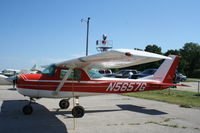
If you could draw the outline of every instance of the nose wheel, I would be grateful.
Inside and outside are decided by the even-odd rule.
[[[34,102],[35,102],[33,98],[30,98],[30,100],[29,104],[25,105],[22,110],[25,115],[29,115],[32,114],[33,110],[32,106],[30,105]]]
[[[62,109],[66,109],[70,106],[69,99],[62,99],[59,103],[59,107]]]
[[[30,105],[25,105],[23,108],[23,112],[25,115],[29,115],[32,114],[33,110],[32,106]]]

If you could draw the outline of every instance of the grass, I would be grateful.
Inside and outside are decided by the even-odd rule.
[[[184,82],[195,82],[200,81],[200,79],[194,78],[186,78],[188,79]]]
[[[115,126],[122,125],[120,126],[127,125],[140,125],[140,123],[130,123],[126,124],[122,123],[120,124],[107,124],[107,126]]]
[[[170,127],[175,128],[179,128],[179,126],[175,124],[166,124],[159,122],[151,121],[147,121],[149,122],[145,122],[145,124],[156,124],[157,125]]]
[[[170,92],[169,94],[169,90],[160,90],[158,91],[149,91],[133,93],[127,93],[122,95],[124,95],[134,97],[147,99],[159,101],[175,104],[176,104],[180,105],[180,107],[190,108],[191,107],[196,107],[200,108],[200,96],[194,96],[198,93],[186,91],[174,90],[170,90]]]

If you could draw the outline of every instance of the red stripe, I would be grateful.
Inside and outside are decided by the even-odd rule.
[[[119,82],[114,81],[116,82],[102,83],[96,83],[91,84],[87,83],[65,83],[63,87],[62,87],[60,91],[70,92],[74,91],[75,92],[82,92],[99,93],[119,93],[136,92],[143,91],[158,90],[165,89],[169,87],[169,86],[164,85],[156,83],[150,82],[147,83],[143,82],[130,82],[126,81],[121,82],[117,81]],[[20,88],[28,89],[41,90],[55,91],[58,85],[58,83],[40,83],[38,84],[34,82],[30,82],[27,84],[18,84],[17,87]],[[108,87],[110,84],[111,83],[115,84],[120,83],[125,83],[129,84],[132,83],[134,86],[132,90],[128,92],[126,88],[123,92],[122,89],[117,90],[117,88],[115,85],[114,89],[108,89]],[[139,85],[146,84],[145,89],[143,90],[140,89],[143,87]],[[122,87],[121,85],[120,87]]]
[[[176,70],[178,66],[180,60],[180,56],[176,56],[172,64],[172,65],[169,70],[163,82],[166,83],[172,83],[173,79],[174,79]]]

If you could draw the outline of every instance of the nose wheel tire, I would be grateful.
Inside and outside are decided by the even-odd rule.
[[[32,114],[33,110],[32,106],[30,105],[25,105],[23,108],[23,112],[25,115],[29,115]]]
[[[68,99],[62,99],[59,103],[59,107],[62,109],[67,109],[68,108],[70,104]]]
[[[80,118],[84,116],[85,111],[83,107],[81,106],[75,106],[72,110],[72,114],[74,118]]]

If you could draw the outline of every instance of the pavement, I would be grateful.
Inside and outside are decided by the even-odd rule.
[[[196,81],[197,82],[182,82],[179,84],[184,84],[189,86],[191,87],[183,86],[177,86],[177,88],[175,89],[180,90],[187,91],[198,92],[198,84],[199,84],[199,92],[200,90],[200,80],[199,83]]]
[[[61,99],[40,99],[36,101],[38,103],[33,104],[34,112],[30,115],[24,115],[21,111],[24,105],[28,104],[28,98],[21,95],[14,89],[10,86],[5,86],[1,85],[0,88],[0,133],[67,133],[113,133],[142,133],[146,132],[151,133],[158,133],[162,132],[169,133],[200,133],[200,110],[192,108],[182,108],[177,105],[154,101],[135,98],[119,95],[114,94],[104,95],[85,97],[80,97],[80,104],[86,109],[85,114],[83,118],[78,118],[76,119],[72,117],[71,112],[73,100],[71,98],[70,102],[71,104],[69,109],[65,110],[60,110],[58,104]]]

